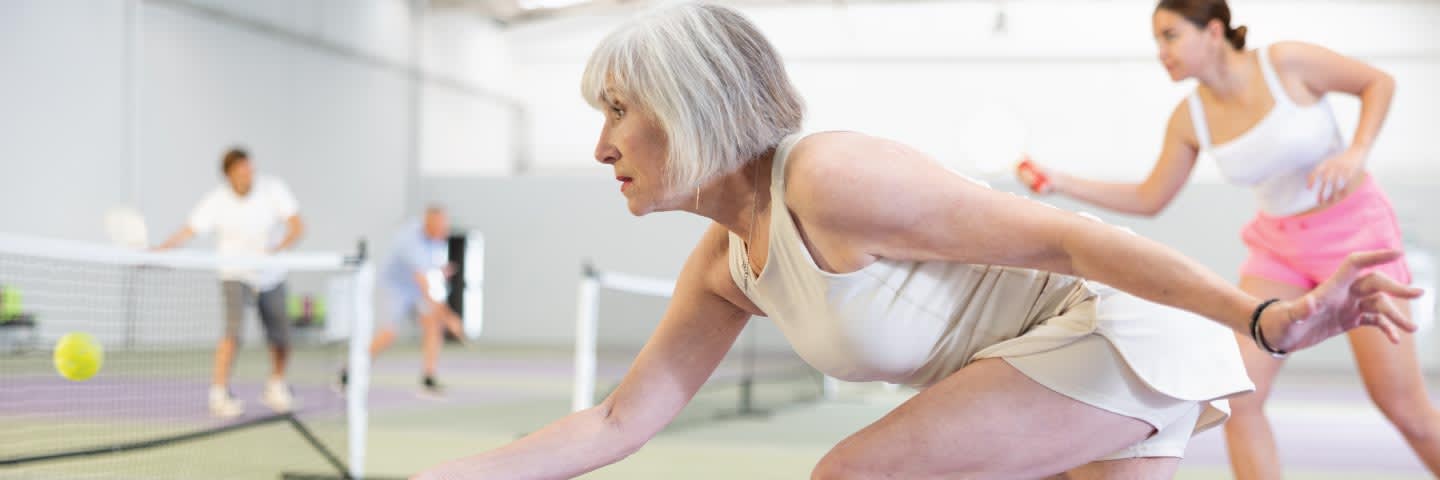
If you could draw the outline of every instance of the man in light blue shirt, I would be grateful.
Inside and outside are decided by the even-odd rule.
[[[436,365],[442,341],[442,327],[457,338],[463,338],[460,318],[449,306],[441,301],[444,297],[444,280],[454,273],[448,261],[448,246],[449,222],[444,210],[437,206],[429,206],[426,210],[422,220],[409,222],[398,233],[392,250],[381,265],[376,291],[378,297],[376,331],[370,349],[372,359],[392,344],[396,335],[396,322],[416,318],[420,327],[423,359],[421,385],[421,394],[438,397],[444,393],[435,379]],[[342,385],[347,381],[346,374],[342,371],[341,378]]]

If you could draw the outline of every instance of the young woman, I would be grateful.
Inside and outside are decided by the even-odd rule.
[[[1153,27],[1160,59],[1173,80],[1196,78],[1200,86],[1172,112],[1160,158],[1146,180],[1138,184],[1101,182],[1053,171],[1032,163],[1022,170],[1021,179],[1036,185],[1041,192],[1053,192],[1123,212],[1153,215],[1164,209],[1185,182],[1200,151],[1211,153],[1227,180],[1254,190],[1260,211],[1240,234],[1251,253],[1241,269],[1240,289],[1259,298],[1297,299],[1337,271],[1352,252],[1374,249],[1399,249],[1403,245],[1390,201],[1364,168],[1370,149],[1385,119],[1395,86],[1392,77],[1374,67],[1310,43],[1284,42],[1246,51],[1246,27],[1233,28],[1225,0],[1163,0],[1153,13]],[[1398,349],[1372,328],[1349,332],[1349,339],[1370,397],[1402,434],[1432,472],[1440,476],[1440,415],[1430,402],[1419,367],[1413,338],[1404,334]],[[1257,392],[1232,399],[1233,416],[1225,425],[1232,467],[1238,479],[1281,478],[1276,442],[1262,408],[1283,360],[1267,354],[1242,335],[1240,349]],[[1333,91],[1358,96],[1363,104],[1354,138],[1347,147],[1325,96]],[[1400,258],[1372,268],[1408,285],[1411,275]],[[1408,302],[1396,302],[1396,307],[1408,313]]]

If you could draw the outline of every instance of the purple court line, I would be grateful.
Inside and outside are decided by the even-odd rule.
[[[100,379],[79,383],[48,376],[6,380],[6,393],[0,395],[0,419],[44,419],[84,422],[132,421],[172,425],[183,424],[185,429],[215,427],[272,414],[271,410],[260,402],[262,387],[261,382],[237,382],[230,387],[234,395],[245,402],[246,414],[231,420],[210,416],[207,403],[208,381],[198,379],[187,381]],[[344,397],[334,392],[330,386],[312,385],[291,385],[297,403],[297,416],[301,418],[343,414],[346,405]],[[367,404],[371,410],[384,410],[434,404],[416,395],[418,388],[371,387]],[[446,402],[461,404],[485,404],[535,397],[524,392],[488,390],[471,388],[451,388],[445,398]]]
[[[525,359],[442,358],[439,363],[440,378],[532,378],[544,376],[560,380],[569,379],[573,374],[573,364],[570,358]],[[420,362],[380,359],[372,367],[374,373],[400,376],[417,374]],[[767,362],[762,358],[754,370],[760,375],[789,373],[804,370],[804,364],[792,358],[779,362]],[[629,361],[607,361],[601,358],[597,367],[597,378],[609,380],[619,380],[628,371]],[[731,380],[740,378],[743,373],[738,361],[724,362],[717,368],[711,380]]]

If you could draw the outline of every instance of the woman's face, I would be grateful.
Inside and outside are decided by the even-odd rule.
[[[667,136],[650,112],[607,88],[607,103],[604,122],[594,154],[597,161],[612,166],[615,178],[620,182],[621,193],[627,200],[629,210],[636,216],[656,211],[676,209],[682,199],[668,188],[666,165],[668,150]]]
[[[1198,27],[1173,11],[1157,8],[1152,18],[1153,35],[1157,46],[1158,58],[1173,81],[1177,81],[1192,77],[1198,72],[1207,67],[1214,57],[1214,50],[1220,47],[1217,43],[1216,34]]]

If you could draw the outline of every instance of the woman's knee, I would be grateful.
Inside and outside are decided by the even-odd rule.
[[[833,454],[828,454],[813,468],[811,476],[811,480],[843,480],[857,478],[861,478],[860,474],[843,460],[837,457]]]
[[[842,441],[831,449],[819,462],[812,471],[811,480],[843,480],[864,478],[868,475],[865,465],[874,460],[867,461],[864,454],[868,449],[864,448],[863,442],[852,436]]]
[[[1258,392],[1252,392],[1235,396],[1229,399],[1232,419],[1241,419],[1264,418],[1264,409],[1266,397]]]
[[[867,448],[864,441],[860,439],[856,435],[845,439],[830,450],[812,470],[811,480],[843,480],[873,478],[884,472],[883,459],[875,458],[873,452],[884,449]]]

